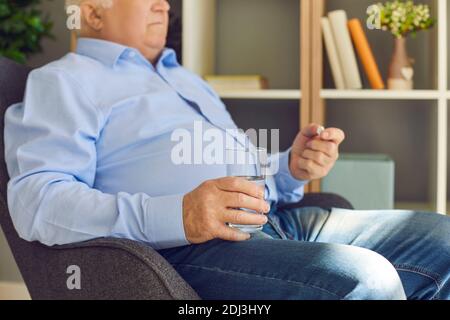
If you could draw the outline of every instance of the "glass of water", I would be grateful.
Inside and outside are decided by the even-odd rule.
[[[254,147],[249,149],[242,148],[230,149],[226,149],[227,176],[243,178],[256,184],[265,190],[266,169],[267,171],[268,163],[267,150],[264,148],[258,148]],[[228,226],[239,229],[244,232],[249,233],[254,233],[263,229],[263,225],[241,225],[228,223]],[[264,214],[264,213],[242,208],[237,208],[240,210],[256,214]]]

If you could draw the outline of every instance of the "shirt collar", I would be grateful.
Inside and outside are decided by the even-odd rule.
[[[89,57],[99,61],[108,66],[114,67],[120,58],[126,57],[125,52],[134,51],[138,53],[135,49],[116,43],[99,39],[87,38],[80,38],[78,40],[76,52],[81,55]],[[161,64],[166,67],[174,67],[179,66],[175,51],[169,48],[165,48],[157,64]],[[142,58],[146,60],[143,56]]]
[[[166,48],[163,52],[160,58],[158,63],[162,63],[164,66],[169,68],[171,67],[175,67],[179,66],[179,64],[177,60],[176,52],[172,49],[170,48]]]
[[[89,57],[99,61],[108,66],[113,67],[116,63],[121,55],[128,49],[127,47],[113,42],[98,39],[86,38],[78,39],[76,52],[81,55]]]

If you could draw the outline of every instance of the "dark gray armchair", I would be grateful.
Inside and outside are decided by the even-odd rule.
[[[12,223],[7,205],[7,183],[9,179],[2,150],[0,165],[0,223],[32,299],[183,299],[190,300],[199,299],[198,295],[178,274],[173,267],[152,248],[143,244],[129,240],[108,238],[98,239],[82,243],[64,246],[48,247],[36,242],[31,243],[21,239],[18,235]],[[2,135],[0,141],[0,149],[4,150],[3,132],[4,126],[4,115],[8,106],[22,100],[27,77],[30,69],[0,57],[0,128]],[[329,194],[307,194],[303,201],[296,206],[310,206],[352,208],[350,203],[337,195]],[[81,278],[82,285],[80,290],[69,290],[66,283],[69,276],[66,269],[72,265],[78,265],[82,271]]]

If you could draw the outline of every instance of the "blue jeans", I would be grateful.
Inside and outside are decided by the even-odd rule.
[[[436,214],[401,210],[358,211],[334,208],[330,210],[313,207],[282,210],[273,207],[269,215],[269,223],[249,240],[242,242],[230,242],[217,239],[201,244],[163,250],[159,251],[203,299],[239,300],[246,299],[286,299],[305,300],[328,299],[450,299],[450,218]]]

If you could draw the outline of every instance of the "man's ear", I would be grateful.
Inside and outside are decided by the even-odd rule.
[[[81,11],[84,22],[89,28],[93,30],[98,32],[99,31],[103,28],[103,11],[99,8],[98,4],[96,4],[90,1],[86,1],[81,4]]]

